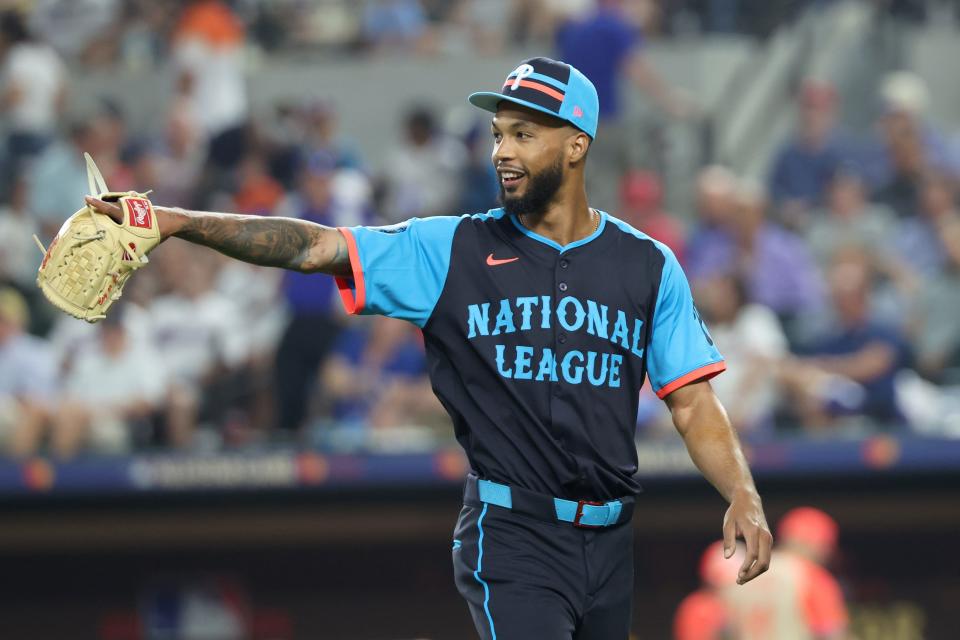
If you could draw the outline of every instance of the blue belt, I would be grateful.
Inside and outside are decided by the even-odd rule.
[[[589,528],[597,528],[610,526],[617,524],[624,504],[619,499],[607,502],[581,501],[568,500],[554,497],[553,501],[557,520],[573,523],[576,527]],[[511,487],[482,479],[477,481],[478,492],[480,501],[509,509],[513,506]]]

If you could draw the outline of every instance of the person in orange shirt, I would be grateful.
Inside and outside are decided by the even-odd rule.
[[[735,561],[723,561],[722,542],[713,543],[705,552],[701,562],[701,576],[705,587],[688,596],[678,608],[674,623],[675,640],[843,640],[847,638],[848,616],[843,594],[836,579],[823,567],[837,549],[838,525],[828,514],[810,507],[801,507],[789,511],[780,521],[777,534],[778,546],[774,552],[770,570],[756,580],[744,585],[736,585]],[[742,558],[743,550],[739,548],[733,559]]]
[[[171,55],[176,81],[177,105],[187,112],[208,143],[208,162],[222,170],[234,169],[248,148],[246,126],[249,110],[249,104],[243,60],[246,35],[240,18],[224,0],[191,0],[186,2],[173,33]]]
[[[726,605],[721,596],[722,589],[736,585],[737,573],[737,565],[734,559],[725,560],[723,556],[723,541],[717,541],[708,546],[701,557],[700,568],[700,575],[703,586],[686,597],[678,607],[674,621],[674,636],[676,640],[725,640],[729,637],[729,618]]]

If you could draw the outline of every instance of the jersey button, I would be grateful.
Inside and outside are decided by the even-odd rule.
[[[563,390],[559,385],[555,385],[554,388],[553,392],[554,396],[559,397],[563,396]]]
[[[568,268],[569,263],[566,259],[561,259],[559,263],[559,266],[564,269]]]
[[[559,290],[564,292],[568,290],[568,285],[564,282],[560,282],[558,286]]]
[[[567,341],[567,337],[565,333],[559,333],[557,337],[557,341],[561,344],[563,344]]]

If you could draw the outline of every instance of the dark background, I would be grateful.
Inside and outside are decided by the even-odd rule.
[[[317,492],[159,496],[149,499],[78,499],[8,503],[0,530],[0,638],[139,638],[137,616],[150,592],[165,585],[217,581],[232,585],[245,594],[254,625],[266,639],[272,630],[296,638],[379,640],[410,638],[450,639],[475,637],[470,617],[452,582],[450,540],[460,502],[458,486],[416,488],[328,494]],[[840,553],[833,566],[849,596],[854,631],[861,640],[947,639],[955,637],[960,568],[956,547],[960,521],[960,485],[955,477],[881,475],[759,482],[770,522],[798,503],[815,505],[833,514],[841,526]],[[683,596],[697,587],[696,576],[701,550],[719,535],[724,503],[703,480],[648,483],[634,516],[636,574],[634,631],[637,638],[668,638],[672,613]]]

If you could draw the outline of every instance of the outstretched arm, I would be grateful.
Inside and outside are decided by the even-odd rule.
[[[730,558],[734,553],[736,536],[741,535],[746,542],[747,556],[739,571],[738,583],[743,584],[767,570],[770,561],[772,536],[767,525],[761,502],[737,437],[723,408],[707,381],[701,381],[678,388],[665,397],[676,427],[682,437],[694,463],[730,504],[724,518],[723,529],[725,558]]]
[[[342,234],[335,229],[310,222],[291,218],[251,216],[225,213],[203,212],[157,206],[154,207],[162,239],[173,236],[212,248],[231,257],[257,265],[277,267],[309,273],[318,272],[348,277],[351,273],[347,244]],[[119,205],[87,196],[86,201],[93,209],[118,221],[122,221],[122,212]]]

